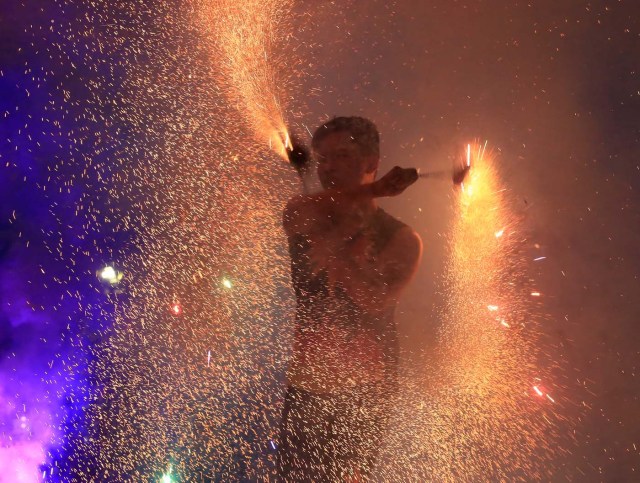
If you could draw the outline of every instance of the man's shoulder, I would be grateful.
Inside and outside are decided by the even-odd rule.
[[[385,211],[380,207],[378,211],[379,215],[381,228],[382,230],[396,232],[400,230],[406,231],[408,230],[415,233],[415,232],[411,226],[397,218]]]
[[[421,251],[422,242],[420,237],[414,229],[409,225],[379,208],[378,215],[378,237],[379,249],[384,249],[384,247],[392,245],[397,246],[403,246],[409,248],[415,245]]]

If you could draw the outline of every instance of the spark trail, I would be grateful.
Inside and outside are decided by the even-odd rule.
[[[229,100],[242,114],[245,121],[252,130],[258,141],[268,143],[276,152],[285,158],[285,149],[289,143],[289,134],[285,123],[286,93],[292,91],[292,73],[296,71],[297,60],[292,50],[287,48],[293,0],[249,0],[245,1],[223,0],[204,0],[196,3],[203,31],[210,35],[214,46],[211,59],[225,74],[226,94]]]

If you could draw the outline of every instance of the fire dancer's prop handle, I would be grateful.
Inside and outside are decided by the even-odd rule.
[[[307,195],[310,191],[309,180],[307,175],[311,164],[309,149],[303,144],[295,136],[291,136],[285,146],[286,154],[290,164],[293,166],[301,180],[303,185],[303,192]]]
[[[470,165],[465,165],[461,167],[453,170],[428,171],[426,172],[418,172],[418,177],[424,179],[428,178],[435,179],[452,179],[454,185],[459,185],[463,183],[467,177],[470,170]]]
[[[447,179],[451,174],[451,171],[446,170],[434,171],[420,172],[420,170],[418,170],[418,174],[419,178]]]

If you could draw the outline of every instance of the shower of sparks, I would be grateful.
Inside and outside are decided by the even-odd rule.
[[[50,138],[68,138],[73,153],[57,160],[51,171],[51,185],[78,195],[74,220],[79,227],[76,241],[62,243],[62,231],[52,235],[49,251],[64,260],[72,275],[79,279],[77,264],[89,265],[105,285],[118,283],[118,294],[109,285],[105,299],[114,317],[77,295],[79,317],[70,323],[70,340],[87,358],[71,358],[49,365],[68,386],[64,395],[68,409],[56,438],[67,453],[47,469],[49,477],[76,481],[189,481],[194,479],[268,481],[273,477],[273,455],[263,457],[265,442],[277,433],[284,370],[290,340],[293,300],[289,285],[289,261],[282,254],[281,208],[294,191],[286,165],[274,162],[269,147],[282,155],[290,140],[284,123],[299,61],[285,42],[292,34],[291,0],[192,0],[188,6],[159,1],[151,10],[144,0],[100,0],[75,13],[71,2],[59,2],[72,11],[51,29],[58,35],[47,51],[60,65],[60,90],[43,111],[73,117],[73,128],[51,127]],[[394,457],[378,469],[383,481],[397,481],[404,471],[408,480],[472,480],[490,466],[506,478],[520,473],[543,477],[544,460],[545,406],[533,408],[520,396],[531,393],[531,373],[535,372],[536,339],[528,299],[520,249],[520,229],[490,158],[485,158],[485,146],[467,145],[463,160],[472,168],[458,197],[460,212],[452,232],[447,278],[450,299],[441,336],[441,357],[431,375],[414,382],[420,386],[397,406],[400,428],[385,438]],[[24,471],[37,471],[46,458],[42,445],[25,446],[31,456]],[[70,96],[70,82],[85,86],[85,98]],[[126,269],[127,277],[104,262],[108,260]],[[87,385],[76,384],[87,364]],[[82,427],[78,414],[88,422]]]
[[[400,437],[392,454],[403,463],[383,468],[389,478],[401,467],[407,472],[395,478],[420,479],[432,481],[468,481],[518,479],[520,474],[532,479],[548,479],[553,473],[548,466],[553,450],[552,436],[556,419],[551,405],[534,404],[530,397],[531,383],[540,373],[539,361],[540,357],[537,308],[529,303],[530,278],[527,274],[527,265],[531,259],[527,254],[524,228],[515,212],[513,200],[501,184],[497,163],[487,151],[485,145],[466,145],[463,160],[471,168],[463,189],[458,191],[458,210],[450,237],[448,265],[446,271],[447,303],[444,311],[438,351],[430,357],[426,376],[409,382],[405,399],[405,415],[398,418],[399,434],[412,433],[410,440]],[[549,403],[554,402],[538,384],[532,392]]]
[[[289,141],[284,121],[297,59],[285,46],[294,20],[289,0],[160,2],[152,9],[142,0],[91,3],[68,25],[61,24],[54,51],[87,91],[87,100],[63,99],[59,108],[76,116],[73,130],[66,134],[80,153],[54,167],[60,186],[80,185],[87,191],[77,203],[77,224],[86,228],[79,238],[97,233],[95,259],[87,261],[106,287],[103,300],[109,311],[101,311],[81,300],[81,312],[93,311],[94,326],[74,320],[72,340],[89,362],[87,386],[73,384],[83,363],[76,360],[54,365],[68,381],[67,397],[87,421],[85,430],[71,410],[62,422],[64,434],[55,435],[68,452],[50,468],[53,475],[81,481],[190,481],[197,478],[232,481],[240,475],[251,481],[266,480],[273,471],[272,453],[266,460],[256,460],[269,436],[277,433],[283,374],[291,329],[288,316],[294,304],[289,287],[289,264],[280,247],[287,245],[280,224],[282,207],[296,192],[295,174],[277,159]],[[77,246],[62,245],[71,267],[88,252],[86,242]],[[83,178],[65,179],[63,175],[79,168]],[[127,267],[127,276],[122,279],[118,266]],[[114,260],[114,265],[105,266],[103,260]],[[94,200],[109,200],[102,206]]]

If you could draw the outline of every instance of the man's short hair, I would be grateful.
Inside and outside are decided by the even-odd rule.
[[[314,133],[312,139],[312,148],[317,149],[319,142],[333,132],[348,132],[351,136],[353,140],[360,148],[362,153],[369,156],[372,155],[379,157],[379,144],[380,142],[379,133],[375,124],[366,118],[355,116],[349,117],[335,117],[318,127]]]

